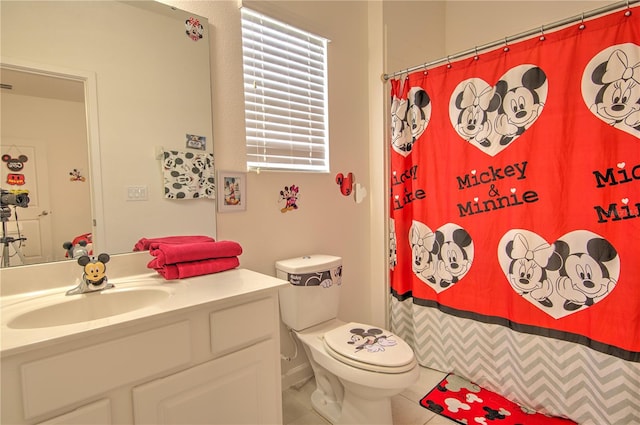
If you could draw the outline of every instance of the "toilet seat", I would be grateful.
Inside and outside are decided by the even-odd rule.
[[[413,351],[409,345],[399,337],[386,330],[369,325],[352,322],[323,333],[323,342],[326,350],[334,359],[351,366],[370,371],[385,373],[403,373],[412,369],[417,365]]]

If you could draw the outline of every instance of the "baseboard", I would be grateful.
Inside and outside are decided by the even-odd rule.
[[[283,391],[291,387],[303,384],[308,380],[313,377],[313,371],[309,363],[307,362],[297,366],[290,369],[284,374],[281,376],[282,382],[282,389]]]

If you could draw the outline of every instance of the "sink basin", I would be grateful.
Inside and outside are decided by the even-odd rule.
[[[50,303],[45,301],[45,305],[24,312],[9,320],[7,326],[14,329],[23,329],[42,328],[79,323],[115,316],[151,306],[164,300],[170,296],[171,292],[165,288],[155,287],[135,288],[117,289],[79,295],[63,296],[57,295]]]

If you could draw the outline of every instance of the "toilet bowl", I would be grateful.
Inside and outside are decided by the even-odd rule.
[[[392,424],[391,397],[398,394],[415,382],[419,375],[419,367],[409,346],[398,337],[385,330],[380,334],[385,340],[386,346],[368,342],[355,335],[356,342],[351,339],[350,329],[359,329],[368,330],[377,328],[359,323],[347,323],[334,319],[302,331],[293,331],[301,342],[314,372],[317,387],[311,397],[312,407],[332,424]],[[349,345],[350,350],[335,349],[331,347],[332,339],[337,342]],[[357,342],[362,342],[368,346],[358,349]]]
[[[361,323],[340,321],[337,316],[342,282],[342,258],[326,255],[312,255],[275,262],[277,275],[291,284],[279,289],[281,317],[285,325],[294,332],[304,348],[315,376],[316,388],[311,397],[312,407],[332,424],[392,424],[391,397],[398,394],[415,382],[419,375],[419,368],[411,348],[399,337],[384,329]]]

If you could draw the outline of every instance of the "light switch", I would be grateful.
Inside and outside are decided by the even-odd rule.
[[[147,186],[127,186],[127,201],[143,201],[148,200],[147,190]]]

